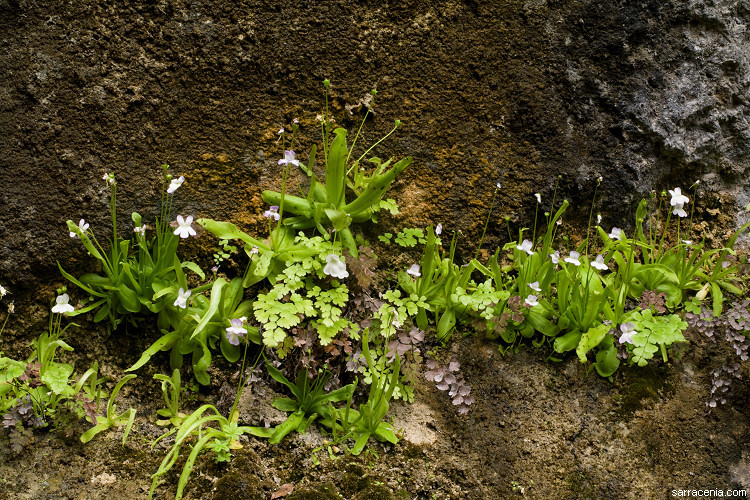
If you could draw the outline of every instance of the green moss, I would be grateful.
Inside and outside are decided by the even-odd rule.
[[[336,487],[330,483],[325,483],[321,484],[315,485],[309,487],[305,487],[295,490],[292,494],[287,497],[287,500],[340,500],[343,498]]]
[[[371,484],[366,488],[353,496],[351,500],[390,500],[394,498],[390,489],[383,485]]]
[[[665,366],[657,366],[653,363],[641,368],[635,366],[627,370],[624,382],[619,389],[619,407],[617,412],[620,417],[628,417],[632,415],[649,401],[658,401],[665,392],[671,394],[674,390],[672,385],[669,381],[669,369]]]

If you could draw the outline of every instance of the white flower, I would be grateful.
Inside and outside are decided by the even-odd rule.
[[[11,314],[15,313],[15,310],[14,301],[11,301],[8,305],[8,310]]]
[[[538,305],[539,303],[537,300],[538,297],[535,295],[530,295],[525,299],[524,303],[531,307]]]
[[[405,272],[410,275],[417,277],[421,276],[419,264],[414,264]]]
[[[231,319],[231,326],[226,328],[226,333],[225,335],[229,343],[236,346],[240,344],[239,339],[247,333],[247,329],[243,327],[243,318],[238,319]]]
[[[597,225],[600,225],[602,220],[602,218],[601,214],[597,214]]]
[[[611,231],[608,235],[610,239],[617,240],[622,240],[624,236],[622,229],[615,227],[613,227]]]
[[[682,240],[682,242],[686,245],[691,245],[692,243],[692,241],[690,240]]]
[[[560,258],[559,251],[555,251],[554,253],[550,253],[550,257],[553,264],[558,264]]]
[[[516,246],[517,250],[523,251],[530,255],[534,254],[534,251],[532,251],[533,244],[530,240],[524,239],[521,244]]]
[[[146,225],[142,225],[140,226],[134,227],[134,229],[133,229],[135,233],[141,236],[145,236],[146,229]]]
[[[171,194],[175,192],[183,183],[185,179],[184,176],[181,176],[177,179],[172,179],[169,186],[167,190],[167,193]]]
[[[608,269],[608,266],[604,263],[602,255],[598,255],[594,262],[590,263],[595,268],[599,270],[604,270]]]
[[[541,290],[539,286],[539,282],[537,281],[529,284],[527,285],[533,290],[537,292],[541,292]]]
[[[190,296],[192,292],[190,289],[186,291],[182,288],[179,288],[178,292],[178,296],[173,305],[180,308],[185,309],[187,306],[187,300]]]
[[[347,278],[349,275],[345,263],[341,260],[339,256],[335,254],[329,254],[326,258],[326,264],[323,270],[324,274],[340,279]]]
[[[89,227],[89,226],[88,222],[87,224],[84,219],[81,219],[78,225],[79,229],[82,233],[86,231]],[[77,236],[77,233],[71,231],[69,234],[73,238]]]
[[[435,230],[435,234],[438,235],[440,235],[442,232],[442,228],[443,230],[442,224],[438,224]]]
[[[496,187],[499,191],[501,189],[501,185],[499,181],[496,185]]]
[[[69,304],[69,296],[66,294],[62,294],[56,298],[56,304],[51,308],[52,313],[60,313],[60,314],[72,312],[75,310],[73,306]]]
[[[253,255],[258,253],[259,251],[258,246],[256,245],[250,250],[250,254]]]
[[[687,217],[687,212],[683,209],[685,204],[689,203],[689,198],[681,193],[681,189],[679,187],[672,190],[668,190],[672,197],[670,203],[673,208],[673,215],[677,215],[680,217]]]
[[[535,193],[535,197],[536,197],[538,203],[541,203],[541,197],[540,193]]]
[[[619,339],[619,343],[633,343],[632,340],[633,335],[637,333],[633,324],[631,323],[623,323],[620,327],[622,334]]]
[[[558,226],[561,226],[562,222],[561,218],[560,220],[559,218],[556,222],[557,227]]]
[[[292,165],[299,166],[299,161],[295,159],[296,155],[294,151],[290,150],[285,150],[284,154],[284,158],[279,160],[278,163],[280,165],[287,165],[291,163]]]
[[[114,185],[116,181],[115,180],[114,174],[110,173],[105,173],[103,177],[101,178],[104,180],[109,184],[112,185]]]
[[[279,135],[283,134],[285,131],[286,130],[282,127],[281,127],[278,132]]]
[[[180,236],[180,238],[187,238],[190,236],[195,236],[196,232],[191,226],[193,220],[193,216],[189,216],[185,219],[179,214],[176,219],[177,219],[178,227],[174,232],[174,234]]]
[[[8,294],[7,290],[1,285],[0,286],[0,298],[3,297]]]
[[[280,219],[280,214],[278,213],[279,209],[279,206],[271,206],[268,210],[263,213],[264,217],[268,218],[272,218],[277,221]]]
[[[569,256],[564,259],[565,262],[573,264],[576,266],[580,266],[581,263],[580,263],[579,259],[580,255],[579,253],[575,251],[571,251]]]

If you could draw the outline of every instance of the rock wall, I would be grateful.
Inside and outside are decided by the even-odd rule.
[[[405,125],[377,151],[380,156],[411,155],[417,159],[392,189],[404,214],[392,222],[394,227],[440,221],[471,236],[480,232],[496,182],[502,183],[490,229],[491,242],[506,232],[500,221],[507,214],[518,224],[530,224],[537,190],[548,204],[557,176],[561,175],[560,193],[583,209],[571,212],[570,220],[583,219],[598,176],[603,176],[601,207],[607,225],[626,226],[632,215],[629,209],[647,192],[704,179],[700,198],[714,210],[724,208],[724,226],[733,226],[737,206],[748,202],[750,46],[748,1],[547,1],[543,0],[473,1],[145,1],[141,2],[0,0],[0,150],[0,282],[30,289],[41,279],[59,278],[54,261],[85,270],[91,264],[78,243],[68,238],[64,220],[85,218],[101,237],[108,231],[108,190],[101,178],[106,171],[116,173],[121,222],[127,232],[132,209],[151,216],[158,208],[160,164],[168,163],[187,180],[176,197],[176,213],[230,220],[262,232],[260,189],[279,182],[277,130],[297,117],[301,122],[299,156],[320,136],[315,117],[323,106],[321,79],[332,80],[332,108],[339,123],[353,128],[364,115],[363,99],[376,87],[376,104],[360,144],[374,141],[400,119]]]

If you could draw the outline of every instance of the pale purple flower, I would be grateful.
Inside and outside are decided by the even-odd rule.
[[[338,255],[334,254],[329,254],[326,258],[326,264],[323,270],[324,274],[340,279],[348,278],[349,274],[345,264]]]
[[[177,219],[178,227],[173,233],[181,238],[187,238],[190,236],[194,236],[197,234],[191,225],[193,221],[193,216],[189,216],[185,219],[179,214],[176,219]]]
[[[105,173],[102,179],[106,182],[111,185],[113,185],[116,183],[114,174],[110,173]]]
[[[598,255],[594,262],[591,263],[592,267],[593,267],[599,270],[604,270],[608,269],[608,267],[604,262],[603,257],[602,255]]]
[[[633,324],[631,323],[625,323],[620,325],[620,329],[622,333],[619,339],[619,343],[633,343],[632,338],[637,332]]]
[[[410,275],[417,277],[421,276],[419,264],[414,264],[405,272]]]
[[[89,228],[89,224],[84,221],[86,220],[82,219],[79,222],[78,226],[79,230],[83,233],[84,232]],[[71,238],[75,238],[78,234],[72,231],[69,233]]]
[[[278,132],[278,135],[282,135],[285,131],[286,130],[282,127],[281,127]]]
[[[531,307],[539,305],[539,302],[537,301],[538,297],[535,295],[530,295],[525,299],[524,303],[530,307]]]
[[[280,214],[278,213],[279,209],[279,206],[272,206],[268,209],[270,210],[265,211],[263,215],[267,218],[272,218],[277,221],[280,219]]]
[[[539,286],[539,282],[537,280],[536,282],[530,283],[529,282],[528,287],[537,292],[541,292],[541,290]]]
[[[571,251],[569,255],[569,257],[564,258],[564,262],[570,263],[576,266],[580,266],[581,264],[579,260],[581,254],[575,251]]]
[[[243,318],[238,319],[230,319],[231,326],[226,328],[226,333],[225,335],[229,343],[236,346],[239,345],[240,341],[239,339],[243,337],[247,333],[247,329],[243,325]]]
[[[612,240],[622,240],[624,236],[622,229],[615,227],[613,227],[611,231],[608,235]]]
[[[190,289],[186,291],[182,288],[179,288],[178,292],[178,296],[173,305],[180,308],[185,309],[187,306],[187,300],[190,296],[192,292]]]
[[[60,313],[60,314],[72,312],[75,310],[73,306],[69,304],[69,296],[66,294],[61,294],[56,299],[56,304],[51,308],[52,313]]]
[[[172,179],[169,186],[167,190],[167,193],[171,194],[175,192],[183,183],[185,179],[184,176],[181,176],[177,179]]]
[[[560,256],[559,251],[555,251],[554,253],[550,253],[550,257],[553,264],[558,264],[560,259]]]
[[[521,244],[516,246],[517,249],[525,252],[529,255],[533,255],[534,251],[532,250],[533,244],[530,240],[524,239]]]
[[[435,230],[435,234],[438,235],[440,235],[442,232],[442,228],[443,230],[442,224],[438,224]]]
[[[250,255],[258,254],[259,250],[257,245],[255,245],[250,251]]]
[[[296,155],[294,151],[290,150],[285,150],[284,154],[284,158],[279,160],[278,163],[280,165],[284,164],[285,165],[291,164],[295,166],[299,167],[299,161],[295,159]]]
[[[501,188],[501,183],[499,182],[497,184],[496,182],[496,187],[499,191]]]

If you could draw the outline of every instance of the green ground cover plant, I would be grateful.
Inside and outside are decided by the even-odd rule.
[[[84,443],[110,428],[124,426],[123,444],[135,422],[135,408],[118,414],[115,399],[134,373],[123,376],[111,391],[104,415],[97,415],[99,399],[106,398],[96,364],[76,380],[73,366],[55,360],[58,351],[71,349],[62,338],[60,317],[92,313],[94,322],[105,321],[114,336],[123,323],[137,324],[152,318],[160,334],[126,372],[135,372],[168,352],[171,375],[159,374],[165,407],[157,411],[158,424],[167,427],[162,439],[174,440],[152,480],[149,498],[188,445],[190,450],[178,482],[176,498],[181,499],[199,453],[210,452],[217,461],[228,461],[243,436],[261,437],[274,444],[315,424],[332,439],[327,446],[341,446],[346,454],[361,455],[374,440],[396,445],[399,436],[387,417],[392,399],[414,400],[411,384],[421,375],[447,393],[459,414],[469,413],[474,399],[458,362],[442,350],[457,334],[486,336],[504,353],[526,343],[545,352],[552,362],[574,355],[602,377],[612,379],[617,369],[669,362],[671,346],[685,341],[684,331],[691,325],[712,339],[722,327],[741,362],[748,359],[750,315],[744,296],[747,263],[733,248],[750,223],[743,225],[721,248],[707,249],[705,243],[681,239],[692,233],[693,201],[678,188],[642,201],[636,209],[632,235],[616,227],[605,229],[594,215],[601,178],[596,181],[586,231],[579,240],[560,232],[569,201],[557,201],[557,190],[548,204],[537,192],[534,224],[511,231],[508,215],[493,215],[498,185],[475,253],[460,256],[458,228],[453,228],[450,244],[442,224],[379,233],[371,246],[355,224],[374,224],[380,211],[399,213],[395,200],[382,198],[412,158],[382,160],[370,155],[378,144],[398,129],[399,121],[385,137],[360,153],[355,153],[362,125],[349,145],[345,128],[337,128],[328,112],[328,85],[326,81],[326,109],[321,120],[321,147],[312,147],[304,164],[294,151],[298,123],[280,135],[281,191],[264,190],[268,235],[252,235],[231,222],[202,218],[196,221],[219,241],[212,257],[216,267],[241,248],[248,264],[236,277],[214,271],[209,279],[197,265],[179,260],[179,240],[195,235],[192,216],[180,217],[170,225],[174,193],[186,179],[172,177],[163,166],[161,211],[150,239],[141,215],[133,213],[133,238],[120,238],[117,227],[116,180],[110,173],[103,177],[110,190],[111,239],[100,244],[85,221],[67,223],[71,237],[79,239],[103,271],[75,277],[60,268],[62,275],[89,295],[81,308],[75,309],[66,293],[57,297],[49,329],[33,343],[33,354],[24,362],[0,356],[0,406],[6,427],[15,429],[20,444],[31,428],[45,426],[66,408],[95,425],[80,437]],[[272,406],[289,414],[283,423],[267,428],[239,422],[237,403],[246,383],[245,362],[249,351],[262,360],[267,380],[292,396],[276,398]],[[203,385],[216,384],[207,371],[218,352],[231,364],[243,360],[234,405],[228,413],[205,403],[191,413],[181,406],[183,372]],[[397,249],[412,260],[373,289],[378,248]],[[739,368],[728,361],[715,375],[709,408],[722,402]],[[493,249],[481,248],[492,220],[506,221],[510,242]],[[300,168],[304,182],[289,189],[290,168]],[[8,292],[0,286],[0,299]]]

